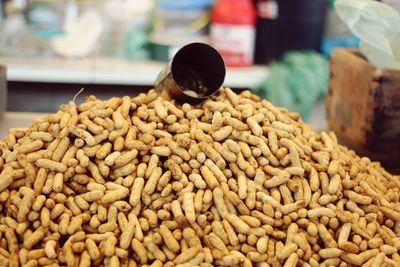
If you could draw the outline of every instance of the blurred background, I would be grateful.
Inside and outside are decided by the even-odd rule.
[[[80,88],[85,87],[84,95],[95,94],[102,98],[123,95],[134,95],[151,88],[158,73],[180,47],[191,42],[203,42],[213,45],[222,55],[227,66],[225,85],[237,89],[250,89],[276,104],[301,113],[305,121],[324,128],[325,108],[322,100],[327,92],[327,82],[329,78],[329,57],[335,47],[358,47],[358,41],[338,18],[334,11],[333,0],[150,0],[143,1],[135,0],[0,0],[0,65],[6,65],[8,82],[7,111],[52,112],[58,109],[60,104],[69,101]],[[385,0],[388,4],[400,10],[400,0]]]

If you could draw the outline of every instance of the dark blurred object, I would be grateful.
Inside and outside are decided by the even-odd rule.
[[[284,52],[292,50],[313,50],[320,51],[322,38],[325,26],[328,4],[328,0],[255,0],[258,12],[255,58],[256,63],[261,64],[269,63],[272,60],[280,58]]]
[[[6,69],[4,66],[0,65],[0,117],[2,116],[3,112],[5,112],[7,104],[7,88],[6,73]]]
[[[357,49],[336,49],[331,58],[331,77],[327,101],[327,116],[329,127],[335,132],[342,143],[357,151],[360,155],[364,155],[381,162],[388,169],[400,171],[400,71],[383,69],[378,69],[367,62],[366,58]]]

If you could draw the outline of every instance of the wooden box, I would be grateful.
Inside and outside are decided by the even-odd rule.
[[[342,143],[356,150],[359,154],[367,156],[374,160],[380,161],[385,167],[400,169],[400,71],[395,70],[379,69],[369,64],[367,60],[357,49],[336,49],[331,58],[331,75],[327,100],[327,117],[329,127],[335,132]]]

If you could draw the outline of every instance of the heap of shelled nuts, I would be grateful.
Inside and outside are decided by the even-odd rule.
[[[362,158],[339,144],[332,133],[316,133],[301,121],[298,114],[274,106],[247,91],[238,95],[226,88],[199,106],[180,105],[161,97],[153,90],[134,98],[126,97],[101,101],[92,96],[78,106],[72,101],[53,115],[35,121],[29,128],[11,129],[0,145],[0,266],[278,266],[400,266],[400,178],[391,175],[367,158]]]

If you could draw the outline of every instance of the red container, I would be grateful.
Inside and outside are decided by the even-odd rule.
[[[236,67],[249,66],[253,64],[254,60],[255,35],[256,21],[256,10],[253,4],[252,0],[219,0],[214,7],[212,14],[211,37],[211,43],[222,55],[227,66]]]

